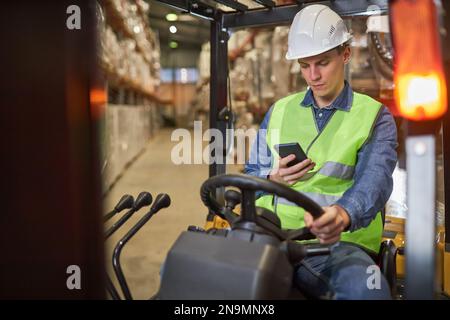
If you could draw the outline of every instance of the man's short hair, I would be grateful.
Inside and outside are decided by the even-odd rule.
[[[347,42],[345,43],[344,43],[335,48],[337,51],[339,55],[345,50],[345,48],[349,46],[349,43]]]

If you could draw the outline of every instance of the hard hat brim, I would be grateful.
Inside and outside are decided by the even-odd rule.
[[[322,48],[314,51],[302,54],[292,55],[289,54],[289,50],[286,54],[285,57],[287,60],[295,60],[303,58],[315,56],[333,49],[336,48],[352,39],[353,37],[350,33],[346,38],[346,39],[342,41],[342,42],[335,46],[326,48]]]

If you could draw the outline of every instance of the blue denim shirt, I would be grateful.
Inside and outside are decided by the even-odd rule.
[[[392,115],[386,107],[382,106],[371,137],[368,141],[358,152],[358,158],[353,179],[354,183],[336,203],[345,209],[350,216],[351,222],[349,230],[353,231],[368,226],[375,217],[377,212],[381,210],[389,198],[393,188],[392,176],[397,160],[397,129]],[[266,142],[266,131],[273,107],[273,105],[265,116],[252,147],[249,160],[245,166],[245,173],[251,175],[267,179],[274,159]],[[336,109],[349,112],[352,106],[353,92],[349,84],[345,80],[345,88],[329,107],[319,108],[316,104],[312,92],[309,88],[299,107],[308,108],[313,108],[317,127],[321,131]]]

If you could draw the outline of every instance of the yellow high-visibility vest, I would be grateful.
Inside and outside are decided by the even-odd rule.
[[[273,108],[266,135],[267,143],[273,155],[277,155],[273,145],[281,143],[287,143],[298,142],[311,160],[316,163],[315,168],[309,172],[291,187],[315,200],[320,206],[329,206],[337,202],[340,198],[354,183],[353,177],[357,160],[357,153],[370,138],[382,105],[381,103],[365,95],[354,92],[352,106],[349,111],[336,110],[320,133],[317,128],[313,109],[299,106],[306,93],[305,91],[284,98],[276,102]],[[257,206],[266,208],[276,213],[280,217],[283,229],[296,229],[304,226],[304,210],[293,203],[281,198],[266,194],[255,201]],[[347,231],[341,234],[341,240],[357,244],[374,253],[378,253],[382,235],[382,221],[381,212],[377,212],[376,216],[368,226],[352,232]],[[277,160],[274,160],[273,167],[278,165]]]

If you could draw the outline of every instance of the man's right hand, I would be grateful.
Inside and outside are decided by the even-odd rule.
[[[281,183],[292,185],[295,183],[309,171],[313,169],[315,165],[311,160],[312,159],[307,159],[291,167],[287,167],[287,164],[291,161],[295,159],[295,155],[292,154],[279,160],[279,167],[272,170],[269,176],[269,180]]]

